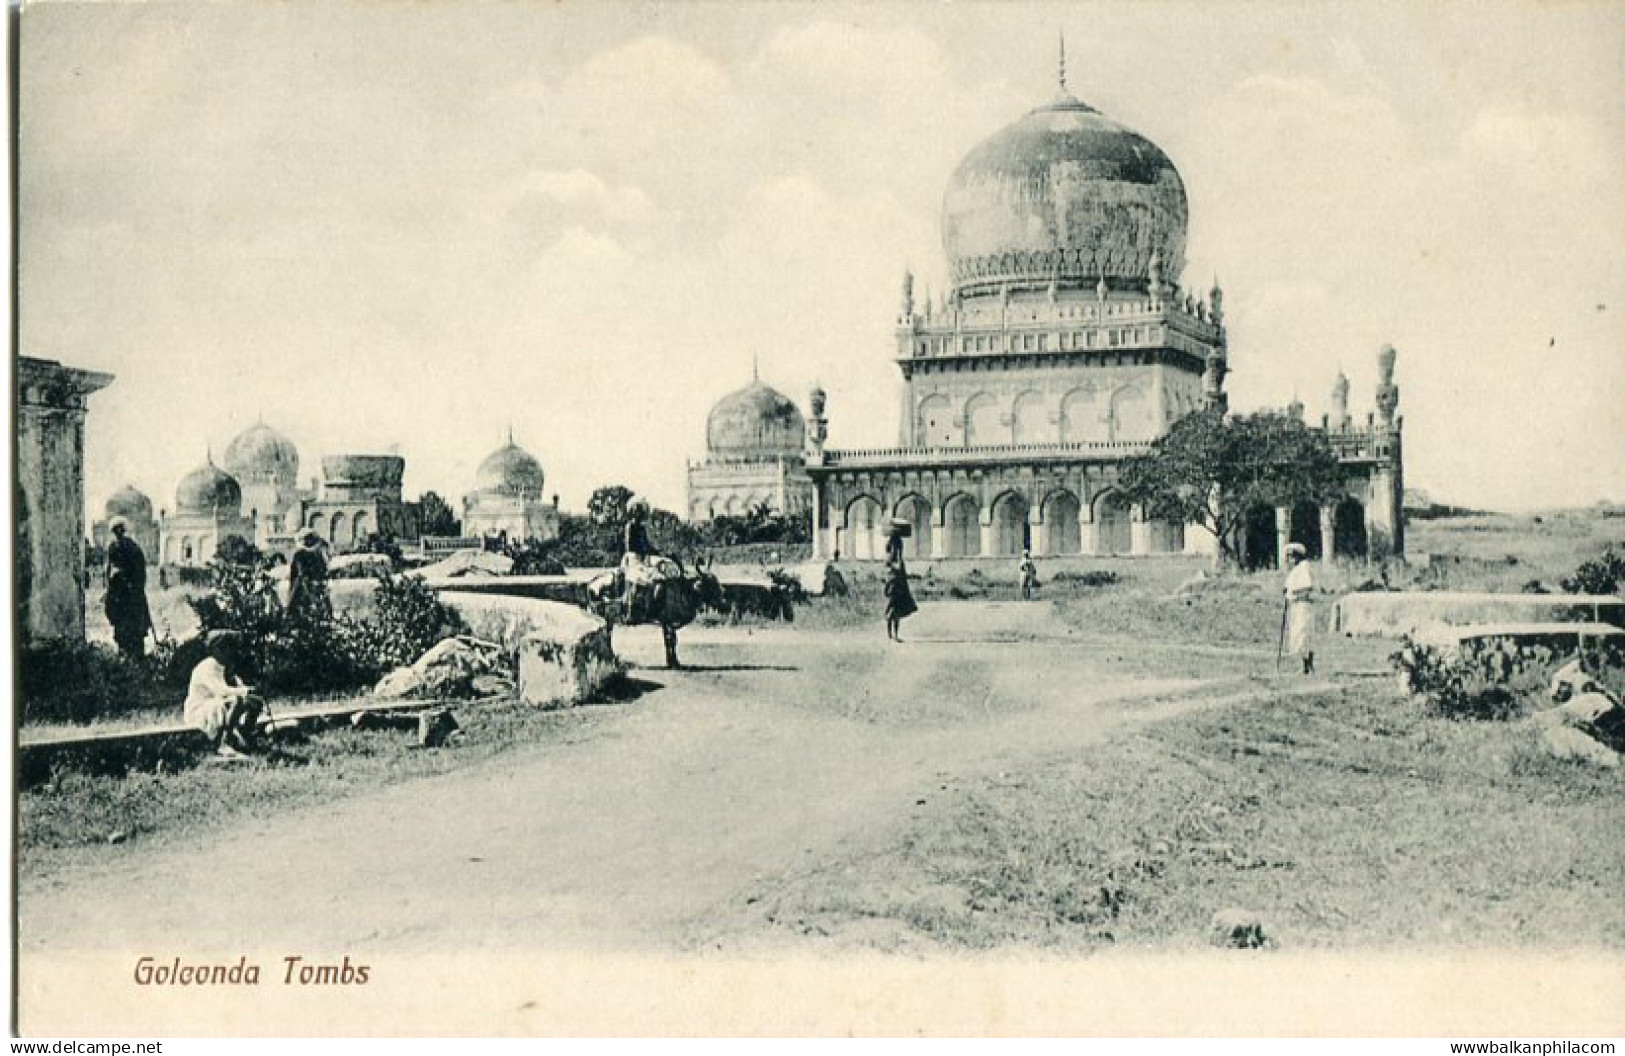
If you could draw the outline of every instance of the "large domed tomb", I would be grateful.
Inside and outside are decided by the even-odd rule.
[[[511,431],[506,443],[482,460],[475,473],[474,488],[463,499],[463,533],[469,536],[545,541],[557,537],[559,518],[557,502],[549,503],[544,500],[545,474],[539,459],[515,443]]]
[[[805,449],[806,426],[803,414],[788,397],[754,378],[750,384],[723,397],[712,407],[707,420],[707,452],[713,460],[770,461],[785,457],[799,458]]]
[[[1189,208],[1183,181],[1169,157],[1152,141],[1069,96],[1034,110],[982,142],[965,157],[951,177],[943,200],[942,233],[952,279],[959,296],[994,291],[1008,284],[1094,286],[1102,280],[1113,290],[1144,289],[1155,256],[1167,281],[1177,282],[1183,267]]]
[[[708,520],[722,515],[741,516],[762,505],[781,513],[800,513],[812,504],[811,482],[806,473],[807,420],[791,398],[761,381],[754,373],[750,383],[725,395],[714,404],[707,417],[705,460],[688,465],[688,511],[692,520]]]

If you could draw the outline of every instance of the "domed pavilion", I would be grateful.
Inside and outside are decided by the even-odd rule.
[[[806,471],[807,421],[791,399],[762,382],[754,370],[749,384],[722,397],[710,410],[707,421],[705,460],[688,465],[688,507],[691,520],[702,521],[725,515],[740,516],[763,504],[778,513],[801,513],[811,508],[813,487]],[[814,392],[815,403],[822,401],[822,393]]]
[[[486,457],[476,470],[473,490],[464,497],[463,532],[466,536],[502,536],[515,541],[531,540],[546,541],[558,536],[559,513],[556,500],[550,503],[544,500],[545,475],[542,465],[533,455],[515,443],[510,429],[506,443]]]
[[[251,543],[255,536],[254,523],[242,511],[242,489],[236,478],[214,465],[211,456],[204,464],[185,475],[177,485],[174,508],[160,514],[160,546],[163,564],[200,567],[213,558],[221,542],[228,536],[236,535]]]
[[[299,453],[292,441],[261,420],[231,440],[224,453],[223,467],[238,483],[242,490],[244,507],[256,526],[255,542],[262,547],[283,536],[294,532],[299,526],[301,500],[309,498],[309,493],[301,493],[297,485],[300,462]]]
[[[905,274],[896,329],[896,360],[906,386],[898,448],[860,451],[825,450],[821,407],[808,469],[816,490],[814,536],[821,557],[881,558],[886,524],[897,518],[913,525],[904,551],[915,558],[995,557],[1020,554],[1152,554],[1211,550],[1215,542],[1205,533],[1145,517],[1116,487],[1122,460],[1146,451],[1178,418],[1203,407],[1225,408],[1229,355],[1223,295],[1216,283],[1204,294],[1181,287],[1189,216],[1185,184],[1170,157],[1153,142],[1073,96],[1067,89],[1063,47],[1057,96],[976,145],[952,173],[942,202],[942,237],[952,286],[939,303],[915,300],[913,276]],[[1382,419],[1359,431],[1343,421],[1339,451],[1365,470],[1350,496],[1361,511],[1275,511],[1280,546],[1314,527],[1330,542],[1335,518],[1364,519],[1369,538],[1380,531],[1393,551],[1402,550],[1398,425],[1390,361],[1383,370]]]

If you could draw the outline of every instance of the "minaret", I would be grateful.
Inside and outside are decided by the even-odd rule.
[[[1162,259],[1159,249],[1154,249],[1148,265],[1148,280],[1147,289],[1153,310],[1162,308],[1167,290],[1164,283]]]
[[[1346,376],[1339,370],[1332,388],[1332,413],[1330,419],[1331,427],[1338,431],[1345,431],[1351,426],[1351,419],[1348,408],[1350,385]]]
[[[1204,397],[1207,408],[1216,411],[1221,415],[1228,412],[1228,397],[1224,390],[1224,381],[1228,368],[1225,358],[1217,348],[1208,352],[1206,360],[1206,370],[1204,374]]]
[[[1210,313],[1211,321],[1216,325],[1223,325],[1223,292],[1216,275],[1210,293],[1210,301],[1211,309]]]
[[[900,325],[908,326],[912,324],[914,311],[914,278],[911,270],[905,270],[902,286],[899,320]]]
[[[1392,431],[1396,423],[1396,413],[1399,401],[1399,390],[1393,379],[1394,369],[1398,353],[1391,344],[1385,344],[1378,353],[1379,382],[1376,393],[1376,402],[1383,427]]]
[[[825,413],[826,403],[826,392],[816,381],[809,395],[810,419],[812,427],[808,434],[810,451],[814,461],[821,461],[823,449],[828,436],[828,421]]]

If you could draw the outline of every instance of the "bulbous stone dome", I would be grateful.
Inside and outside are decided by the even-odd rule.
[[[239,514],[241,509],[241,488],[236,480],[209,462],[186,475],[177,486],[176,497],[177,512],[195,514],[212,514],[216,512]]]
[[[1066,94],[1060,100],[1038,108],[981,143],[966,156],[950,179],[943,205],[943,238],[955,287],[962,293],[988,292],[1006,283],[1034,285],[1056,281],[1092,287],[1104,278],[1109,287],[1143,289],[1153,253],[1159,254],[1164,282],[1177,284],[1183,266],[1189,208],[1182,180],[1168,156],[1151,141]]]
[[[298,451],[291,441],[261,421],[232,440],[225,451],[223,461],[225,470],[241,482],[274,482],[292,486],[297,480],[299,465]]]
[[[712,456],[723,459],[771,459],[781,457],[800,458],[804,451],[806,427],[803,415],[789,397],[754,379],[749,385],[722,398],[710,411],[707,427],[707,447]]]
[[[475,490],[480,493],[497,494],[528,499],[540,499],[546,479],[540,462],[510,439],[508,443],[488,456],[477,469],[475,479]]]
[[[150,499],[144,494],[129,484],[109,497],[104,506],[104,519],[110,520],[117,517],[136,522],[151,520],[153,509]]]

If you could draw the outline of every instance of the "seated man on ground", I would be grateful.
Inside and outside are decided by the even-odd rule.
[[[264,703],[240,677],[245,643],[237,632],[216,630],[206,636],[206,657],[193,669],[184,706],[184,717],[187,722],[210,736],[219,755],[232,759],[253,750],[258,737],[257,723]]]

